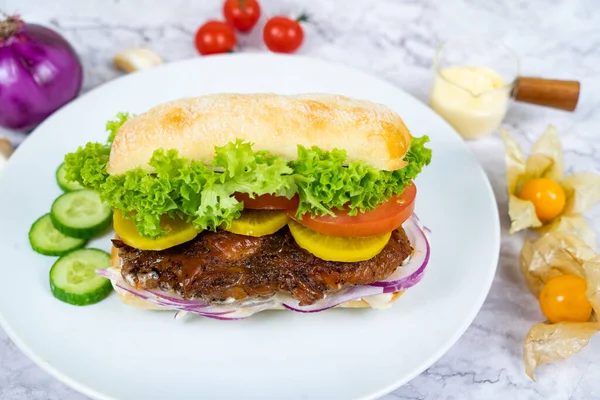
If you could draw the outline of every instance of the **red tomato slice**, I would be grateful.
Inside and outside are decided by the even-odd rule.
[[[296,194],[291,200],[283,196],[277,196],[268,194],[257,196],[253,199],[246,193],[235,193],[234,196],[237,200],[244,203],[244,208],[248,209],[269,210],[286,210],[291,209],[296,210],[298,205],[298,198]]]
[[[334,216],[327,215],[310,217],[310,215],[304,214],[301,218],[297,218],[294,210],[289,210],[288,215],[300,223],[313,230],[326,235],[347,237],[376,236],[391,232],[399,227],[412,215],[414,208],[414,202],[417,190],[415,185],[411,184],[399,195],[393,196],[387,201],[378,206],[374,209],[365,213],[360,212],[355,216],[349,216],[347,208],[343,210],[334,211],[336,215]]]

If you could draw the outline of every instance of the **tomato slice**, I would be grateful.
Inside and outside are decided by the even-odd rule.
[[[412,214],[414,210],[414,202],[417,190],[415,185],[412,183],[399,195],[392,196],[391,198],[374,209],[365,213],[360,212],[354,216],[348,216],[349,209],[339,210],[334,210],[335,216],[326,215],[320,216],[310,216],[310,214],[305,214],[300,218],[296,217],[294,210],[289,210],[288,215],[295,220],[305,226],[315,231],[326,235],[346,237],[357,237],[376,236],[391,232],[401,226]]]
[[[283,196],[278,196],[267,194],[256,196],[253,200],[248,193],[235,193],[234,196],[237,200],[244,203],[244,208],[248,209],[269,210],[280,210],[297,209],[298,203],[298,198],[296,194],[291,200]]]

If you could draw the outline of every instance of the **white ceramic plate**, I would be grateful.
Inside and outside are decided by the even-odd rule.
[[[206,57],[160,67],[115,80],[79,98],[46,120],[13,155],[0,182],[0,243],[2,288],[0,292],[0,322],[14,342],[34,361],[62,381],[89,396],[100,399],[267,398],[317,399],[379,398],[413,378],[441,357],[469,326],[486,297],[495,271],[499,250],[499,224],[495,200],[486,176],[457,134],[429,108],[396,87],[358,71],[312,59],[262,54]],[[432,232],[432,258],[423,280],[386,311],[368,310],[335,310],[314,314],[270,311],[236,322],[191,318],[175,321],[171,312],[145,312],[122,304],[115,295],[96,305],[79,308],[56,301],[49,291],[48,272],[55,258],[38,255],[30,249],[27,233],[33,221],[47,211],[60,192],[55,182],[55,170],[66,153],[91,140],[105,140],[104,123],[119,111],[140,113],[162,101],[213,92],[270,92],[284,93],[319,92],[339,93],[383,103],[399,112],[415,136],[430,135],[434,161],[417,179],[418,192],[416,212]],[[111,247],[108,235],[90,244],[107,250]]]

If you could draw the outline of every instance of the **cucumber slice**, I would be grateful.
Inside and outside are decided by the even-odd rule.
[[[66,236],[55,228],[51,220],[50,214],[45,214],[34,222],[29,232],[29,239],[32,249],[40,254],[52,256],[61,256],[73,250],[84,247],[87,241],[83,239],[74,238]]]
[[[102,232],[111,225],[112,212],[109,206],[102,202],[98,193],[88,190],[79,190],[65,193],[57,198],[52,205],[50,214],[54,225],[57,230],[68,236],[76,238],[88,239]]]
[[[78,182],[74,181],[70,181],[66,179],[66,170],[65,165],[63,162],[58,168],[56,172],[56,179],[59,186],[63,191],[68,192],[83,189],[83,186]]]
[[[102,250],[96,249],[80,249],[71,252],[61,257],[55,262],[50,271],[50,286],[52,294],[58,299],[64,302],[74,305],[81,306],[93,304],[102,300],[108,296],[112,290],[112,286],[111,281],[96,274],[94,270],[103,269],[110,267],[110,255]]]

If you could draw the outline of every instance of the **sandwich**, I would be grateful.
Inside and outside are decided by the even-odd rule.
[[[382,104],[331,94],[212,94],[166,102],[135,116],[121,113],[106,125],[110,135],[106,143],[90,143],[65,157],[67,178],[95,191],[112,210],[115,234],[112,244],[111,267],[96,272],[109,279],[123,302],[142,309],[169,310],[226,320],[245,318],[263,310],[322,311],[332,308],[388,308],[406,290],[419,282],[429,259],[430,250],[428,233],[414,213],[417,190],[414,179],[432,159],[427,136],[413,137],[400,116]]]

